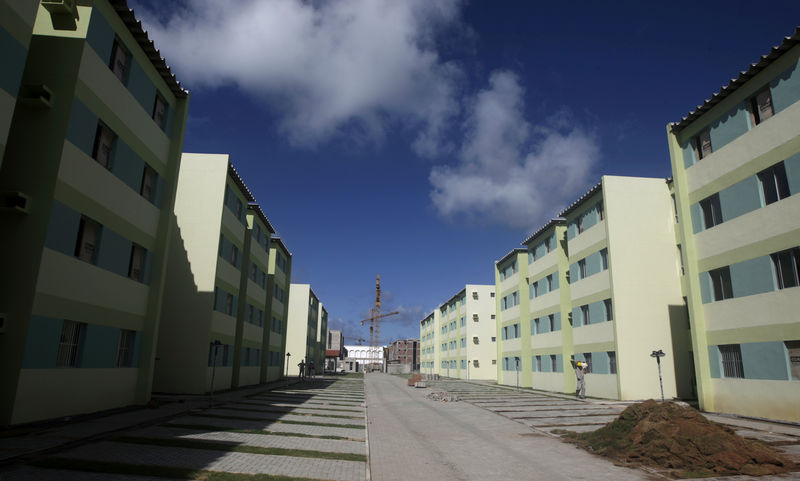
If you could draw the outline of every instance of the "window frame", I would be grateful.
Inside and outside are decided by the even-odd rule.
[[[715,302],[733,298],[732,285],[729,266],[725,266],[709,271],[709,275],[711,278],[712,286],[711,293]]]
[[[800,286],[800,248],[796,247],[794,248],[770,254],[773,266],[775,277],[775,285],[778,290]]]
[[[99,164],[109,171],[112,170],[113,159],[117,138],[117,134],[101,121],[98,120],[92,152],[92,158]],[[107,144],[107,151],[105,148]]]
[[[759,125],[775,115],[773,100],[771,94],[771,90],[769,86],[765,86],[749,98],[748,103],[748,108],[750,115],[750,120],[753,127]],[[763,107],[768,107],[768,111],[768,115],[764,116],[763,113],[767,112],[766,108],[762,108],[760,100],[765,93],[767,95],[762,99],[766,100]]]
[[[131,51],[129,50],[119,38],[115,38],[112,46],[111,57],[109,67],[114,75],[123,85],[127,85],[132,57]],[[120,53],[124,54],[124,62],[122,63],[118,62]],[[118,65],[121,65],[121,71],[116,70]]]
[[[791,196],[789,185],[784,162],[782,161],[763,170],[757,174],[759,183],[760,197],[763,206],[769,205]]]
[[[144,270],[147,254],[147,250],[138,244],[132,243],[129,262],[128,277],[133,280],[140,282],[144,282]]]
[[[699,203],[703,218],[704,229],[708,229],[725,222],[722,214],[721,205],[718,192],[703,199]]]
[[[86,216],[82,215],[80,220],[74,255],[78,259],[91,264],[96,265],[100,244],[102,229],[102,225]],[[84,236],[94,231],[93,243],[90,243],[91,249],[87,249],[87,240]],[[89,250],[91,251],[89,256],[85,255]]]
[[[75,368],[79,367],[81,354],[81,348],[85,337],[86,323],[63,319],[56,358],[56,367],[65,368]]]
[[[745,378],[741,353],[741,348],[740,344],[717,345],[720,356],[720,362],[721,368],[720,373],[723,378],[740,379]]]
[[[152,118],[158,127],[163,130],[166,126],[167,109],[168,105],[166,101],[160,92],[156,92],[154,101],[154,105],[152,114]],[[163,107],[159,113],[159,106]]]
[[[714,152],[710,134],[710,127],[706,127],[691,139],[691,143],[696,159],[698,162]]]

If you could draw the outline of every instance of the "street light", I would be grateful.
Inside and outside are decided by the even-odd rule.
[[[286,384],[288,388],[289,376],[288,378],[289,360],[291,355],[288,351],[286,354],[287,361],[286,359],[286,374],[285,376],[286,380]]]
[[[223,344],[218,340],[214,340],[212,344],[213,350],[213,356],[212,371],[210,391],[210,404],[213,404],[214,385],[215,375],[215,370],[217,363],[217,356],[218,348]]]
[[[470,362],[471,361],[467,360],[467,379],[469,382],[470,378],[470,372],[469,374],[470,368]]]
[[[520,372],[519,368],[519,364],[520,360],[519,357],[515,357],[516,375],[516,379],[517,391],[519,391],[519,372]]]
[[[664,403],[664,396],[662,376],[661,369],[661,364],[660,359],[665,356],[665,353],[660,349],[656,351],[654,350],[649,356],[656,358],[658,367],[659,378],[659,382],[661,391],[661,399]]]

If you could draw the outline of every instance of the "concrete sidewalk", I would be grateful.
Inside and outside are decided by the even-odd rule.
[[[645,472],[616,466],[610,462],[546,435],[538,433],[524,425],[465,402],[441,402],[425,399],[430,390],[408,387],[405,379],[390,375],[370,374],[365,376],[371,475],[373,481],[385,481],[403,479],[480,480],[494,479],[511,480],[634,480],[659,479]]]

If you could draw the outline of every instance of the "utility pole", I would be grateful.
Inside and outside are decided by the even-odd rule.
[[[658,367],[659,381],[661,393],[661,399],[664,403],[664,396],[662,376],[661,369],[661,364],[660,359],[666,355],[662,350],[653,350],[650,356],[656,358]]]

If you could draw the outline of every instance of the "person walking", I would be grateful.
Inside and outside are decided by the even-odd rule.
[[[306,364],[304,359],[302,359],[298,365],[299,369],[299,376],[300,380],[305,380],[305,376]]]
[[[585,375],[588,367],[586,363],[582,362],[577,362],[575,371],[577,383],[576,388],[576,398],[585,399]]]

